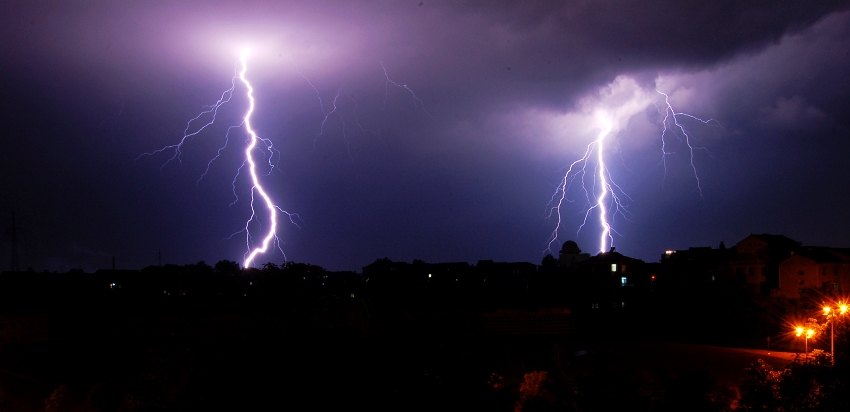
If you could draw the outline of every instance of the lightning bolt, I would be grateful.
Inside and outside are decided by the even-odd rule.
[[[250,136],[249,143],[244,152],[252,183],[251,192],[251,215],[245,226],[247,253],[242,267],[250,267],[256,256],[261,253],[265,253],[273,241],[280,248],[280,241],[276,234],[277,226],[277,210],[283,211],[273,203],[270,197],[262,186],[257,175],[255,162],[252,153],[257,146],[258,142],[262,140],[270,150],[271,142],[266,139],[260,139],[251,126],[251,116],[255,107],[255,100],[253,96],[253,88],[245,75],[247,68],[246,60],[247,56],[247,50],[243,50],[240,57],[242,69],[238,76],[246,87],[249,106],[243,119],[246,130]],[[255,204],[255,193],[259,194],[262,202],[268,211],[270,220],[268,230],[259,247],[252,248],[249,226],[256,216]]]
[[[161,165],[161,169],[175,159],[179,162],[182,154],[181,149],[188,139],[199,134],[214,123],[220,107],[229,102],[232,97],[237,77],[236,74],[231,80],[231,87],[223,92],[217,102],[212,105],[207,106],[207,109],[203,111],[193,118],[188,121],[184,130],[183,136],[177,144],[164,146],[164,147],[155,151],[141,154],[135,160],[136,162],[143,157],[155,155],[169,150],[173,150],[173,155]],[[196,130],[192,132],[189,131],[193,123],[202,117],[208,114],[212,114],[211,119]]]
[[[604,152],[604,146],[613,129],[613,124],[609,116],[601,112],[597,112],[596,116],[599,127],[599,131],[594,140],[587,145],[584,155],[569,165],[565,174],[550,201],[551,208],[550,215],[554,215],[557,219],[557,224],[550,237],[546,251],[550,251],[557,241],[557,236],[563,224],[560,210],[564,202],[568,202],[567,193],[574,180],[579,179],[588,205],[578,231],[585,227],[595,211],[598,216],[598,221],[600,228],[599,251],[604,252],[608,250],[607,245],[613,243],[613,234],[614,230],[609,217],[610,211],[624,216],[627,212],[623,197],[629,198],[612,179],[606,166]],[[592,180],[589,189],[585,178]],[[595,165],[591,163],[595,155]],[[589,171],[590,167],[595,170]]]
[[[232,100],[238,83],[245,87],[248,107],[240,123],[227,128],[224,143],[207,163],[205,170],[196,182],[196,186],[207,175],[213,162],[220,158],[230,142],[231,133],[235,130],[244,128],[247,134],[246,145],[244,149],[244,160],[236,172],[231,183],[234,200],[230,205],[236,204],[239,200],[237,192],[237,180],[245,169],[251,182],[250,193],[250,205],[251,213],[242,230],[230,235],[227,239],[231,239],[238,234],[244,233],[247,250],[244,255],[243,267],[250,267],[259,255],[267,252],[273,247],[277,249],[286,257],[277,234],[279,213],[286,215],[291,223],[298,227],[296,219],[301,220],[297,214],[287,212],[275,204],[268,192],[262,185],[261,177],[258,173],[258,162],[254,155],[258,152],[267,153],[268,176],[273,172],[276,166],[274,158],[280,159],[280,154],[274,147],[271,140],[260,137],[253,128],[251,119],[256,103],[253,93],[254,89],[246,76],[248,49],[241,50],[230,87],[223,92],[214,104],[206,106],[204,110],[187,122],[181,139],[177,143],[137,156],[136,163],[142,158],[170,152],[171,156],[160,166],[160,170],[173,161],[181,162],[184,145],[192,138],[200,134],[215,123],[220,109]],[[325,133],[325,129],[331,117],[336,117],[342,126],[342,136],[351,151],[346,132],[346,123],[340,100],[343,96],[342,89],[338,89],[333,101],[333,109],[327,112],[318,89],[296,66],[296,70],[314,90],[324,117],[314,142]],[[418,98],[411,88],[391,80],[382,62],[381,65],[386,81],[384,99],[385,108],[390,84],[409,92],[416,104],[429,118],[434,119],[425,109],[424,102]],[[357,127],[363,132],[376,133],[363,127],[357,115],[357,102],[352,95],[347,95],[351,114]],[[265,228],[260,241],[255,241],[251,229],[258,225]],[[267,216],[267,221],[260,222],[261,216]]]
[[[378,132],[363,126],[358,115],[358,102],[351,93],[343,94],[343,87],[338,87],[330,105],[332,110],[327,110],[318,87],[296,65],[295,68],[298,74],[302,77],[315,93],[321,111],[324,116],[320,124],[318,132],[314,138],[312,149],[316,150],[318,140],[326,134],[326,130],[334,120],[338,124],[350,158],[353,158],[351,151],[351,144],[348,138],[348,123],[345,118],[352,118],[355,125],[360,132],[380,136]],[[401,84],[391,79],[383,62],[381,62],[381,66],[385,80],[385,90],[382,108],[386,109],[389,96],[390,85],[406,90],[414,101],[414,105],[432,120],[436,120],[426,109],[424,103],[407,84]]]
[[[244,255],[243,268],[251,267],[258,255],[268,252],[272,247],[276,247],[285,257],[280,240],[277,235],[279,213],[285,214],[291,223],[297,225],[294,219],[299,218],[297,214],[287,212],[275,204],[261,182],[255,157],[255,152],[268,153],[268,161],[269,171],[266,176],[270,175],[275,168],[274,153],[280,155],[269,139],[261,138],[252,127],[251,117],[255,108],[254,89],[246,76],[248,49],[242,49],[236,68],[236,73],[231,80],[231,86],[223,92],[217,101],[187,122],[182,138],[175,144],[166,146],[153,152],[144,153],[137,157],[136,161],[143,157],[156,155],[164,152],[173,151],[172,155],[162,164],[161,168],[175,160],[180,162],[183,147],[189,139],[199,134],[215,123],[220,108],[231,101],[238,82],[245,86],[248,106],[240,124],[229,126],[225,135],[225,143],[217,151],[215,156],[208,161],[206,168],[197,181],[199,183],[209,171],[212,163],[219,158],[228,145],[231,132],[236,129],[244,128],[248,136],[244,150],[244,160],[235,175],[231,184],[235,199],[231,205],[240,201],[236,191],[237,180],[243,169],[247,169],[251,184],[250,191],[250,216],[242,229],[229,237],[245,232],[247,250]],[[259,244],[255,244],[251,230],[252,224],[259,224],[258,208],[266,210],[262,214],[267,215],[266,229]],[[192,127],[206,115],[211,118],[200,126]]]
[[[663,109],[655,102],[659,113],[663,113],[661,141],[662,141],[662,163],[664,167],[666,178],[666,162],[667,156],[674,153],[667,151],[665,136],[669,134],[673,134],[682,142],[686,144],[689,152],[690,165],[701,197],[702,197],[702,189],[700,179],[694,161],[694,152],[697,150],[708,150],[703,147],[697,147],[692,144],[693,137],[679,120],[679,116],[683,116],[697,121],[705,125],[714,126],[719,126],[719,122],[714,119],[705,120],[689,114],[675,111],[670,101],[669,95],[656,89],[656,93],[664,96],[664,102]]]
[[[646,93],[639,92],[632,95],[626,100],[613,98],[616,104],[607,104],[602,101],[597,102],[591,116],[594,128],[597,132],[594,139],[587,145],[583,155],[568,166],[548,204],[548,217],[556,219],[556,225],[550,235],[545,253],[551,253],[558,240],[558,235],[564,226],[561,208],[567,203],[574,202],[566,195],[577,179],[585,199],[584,217],[578,229],[577,233],[586,227],[595,214],[599,228],[598,249],[599,253],[607,252],[614,242],[613,234],[618,234],[613,225],[616,215],[628,219],[628,201],[632,200],[613,179],[606,164],[606,142],[619,131],[620,125],[639,112],[651,102]],[[694,138],[681,121],[679,117],[687,117],[708,126],[719,125],[715,119],[705,120],[689,114],[675,111],[667,94],[657,90],[655,94],[663,96],[663,104],[655,100],[655,106],[663,117],[661,121],[661,163],[664,169],[665,179],[667,171],[667,157],[676,153],[668,148],[669,135],[673,135],[688,148],[690,165],[699,193],[702,198],[702,189],[694,159],[695,151],[707,149],[693,145]],[[628,85],[634,81],[623,77],[616,79],[610,88]]]
[[[425,114],[433,121],[435,121],[434,117],[425,109],[425,104],[421,99],[417,97],[413,90],[409,88],[407,84],[400,84],[390,79],[389,75],[386,68],[381,61],[381,66],[383,70],[386,81],[385,86],[384,104],[384,108],[386,108],[387,101],[389,92],[389,88],[390,84],[391,84],[399,88],[402,88],[409,92],[411,96]]]

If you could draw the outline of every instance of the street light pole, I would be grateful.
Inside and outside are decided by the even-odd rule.
[[[797,327],[795,331],[796,331],[796,336],[798,337],[804,334],[805,334],[804,338],[805,350],[804,354],[804,358],[807,363],[807,343],[809,338],[814,334],[814,330],[810,328],[804,330],[804,328],[802,327]]]
[[[832,358],[832,362],[834,365],[834,321],[835,319],[834,314],[831,314],[832,308],[826,305],[823,309],[824,313],[830,321],[831,327],[831,349],[830,353]]]
[[[824,306],[823,308],[824,316],[825,314],[830,322],[831,330],[831,354],[833,366],[835,361],[834,352],[834,327],[835,319],[836,315],[845,315],[849,308],[847,304],[839,301],[837,308],[835,310],[830,306]]]

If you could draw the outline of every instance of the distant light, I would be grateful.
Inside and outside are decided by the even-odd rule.
[[[429,273],[428,276],[428,278],[431,278],[432,276],[433,275]]]
[[[675,253],[675,250],[666,250],[665,253],[666,256],[669,256]]]

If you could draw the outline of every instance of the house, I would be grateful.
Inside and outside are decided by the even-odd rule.
[[[736,257],[736,247],[727,248],[722,241],[718,248],[704,247],[691,247],[685,250],[668,250],[662,255],[660,263],[660,278],[658,283],[669,288],[690,288],[699,287],[716,281],[730,278],[732,273],[729,267],[729,262]]]
[[[779,295],[791,298],[800,298],[803,289],[815,289],[825,294],[844,293],[850,290],[850,251],[839,249],[823,247],[805,247],[797,251],[790,257],[782,261],[778,266],[779,271],[778,278],[778,289]]]
[[[752,234],[735,244],[736,253],[734,258],[729,263],[729,268],[738,280],[744,282],[751,292],[764,295],[777,294],[779,287],[779,263],[790,257],[801,248],[801,243],[781,235],[761,234]]]
[[[646,271],[645,263],[641,260],[626,256],[618,252],[612,247],[609,252],[602,252],[583,261],[578,263],[575,271],[576,281],[574,292],[579,292],[573,297],[576,307],[579,311],[589,308],[594,309],[619,309],[626,308],[632,298],[631,290],[636,286],[646,286],[650,281],[650,277]]]

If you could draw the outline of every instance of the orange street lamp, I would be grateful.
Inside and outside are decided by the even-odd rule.
[[[805,343],[805,358],[807,362],[807,345],[808,339],[812,337],[814,335],[815,331],[811,328],[805,329],[802,327],[796,327],[795,331],[797,337],[804,335]]]

